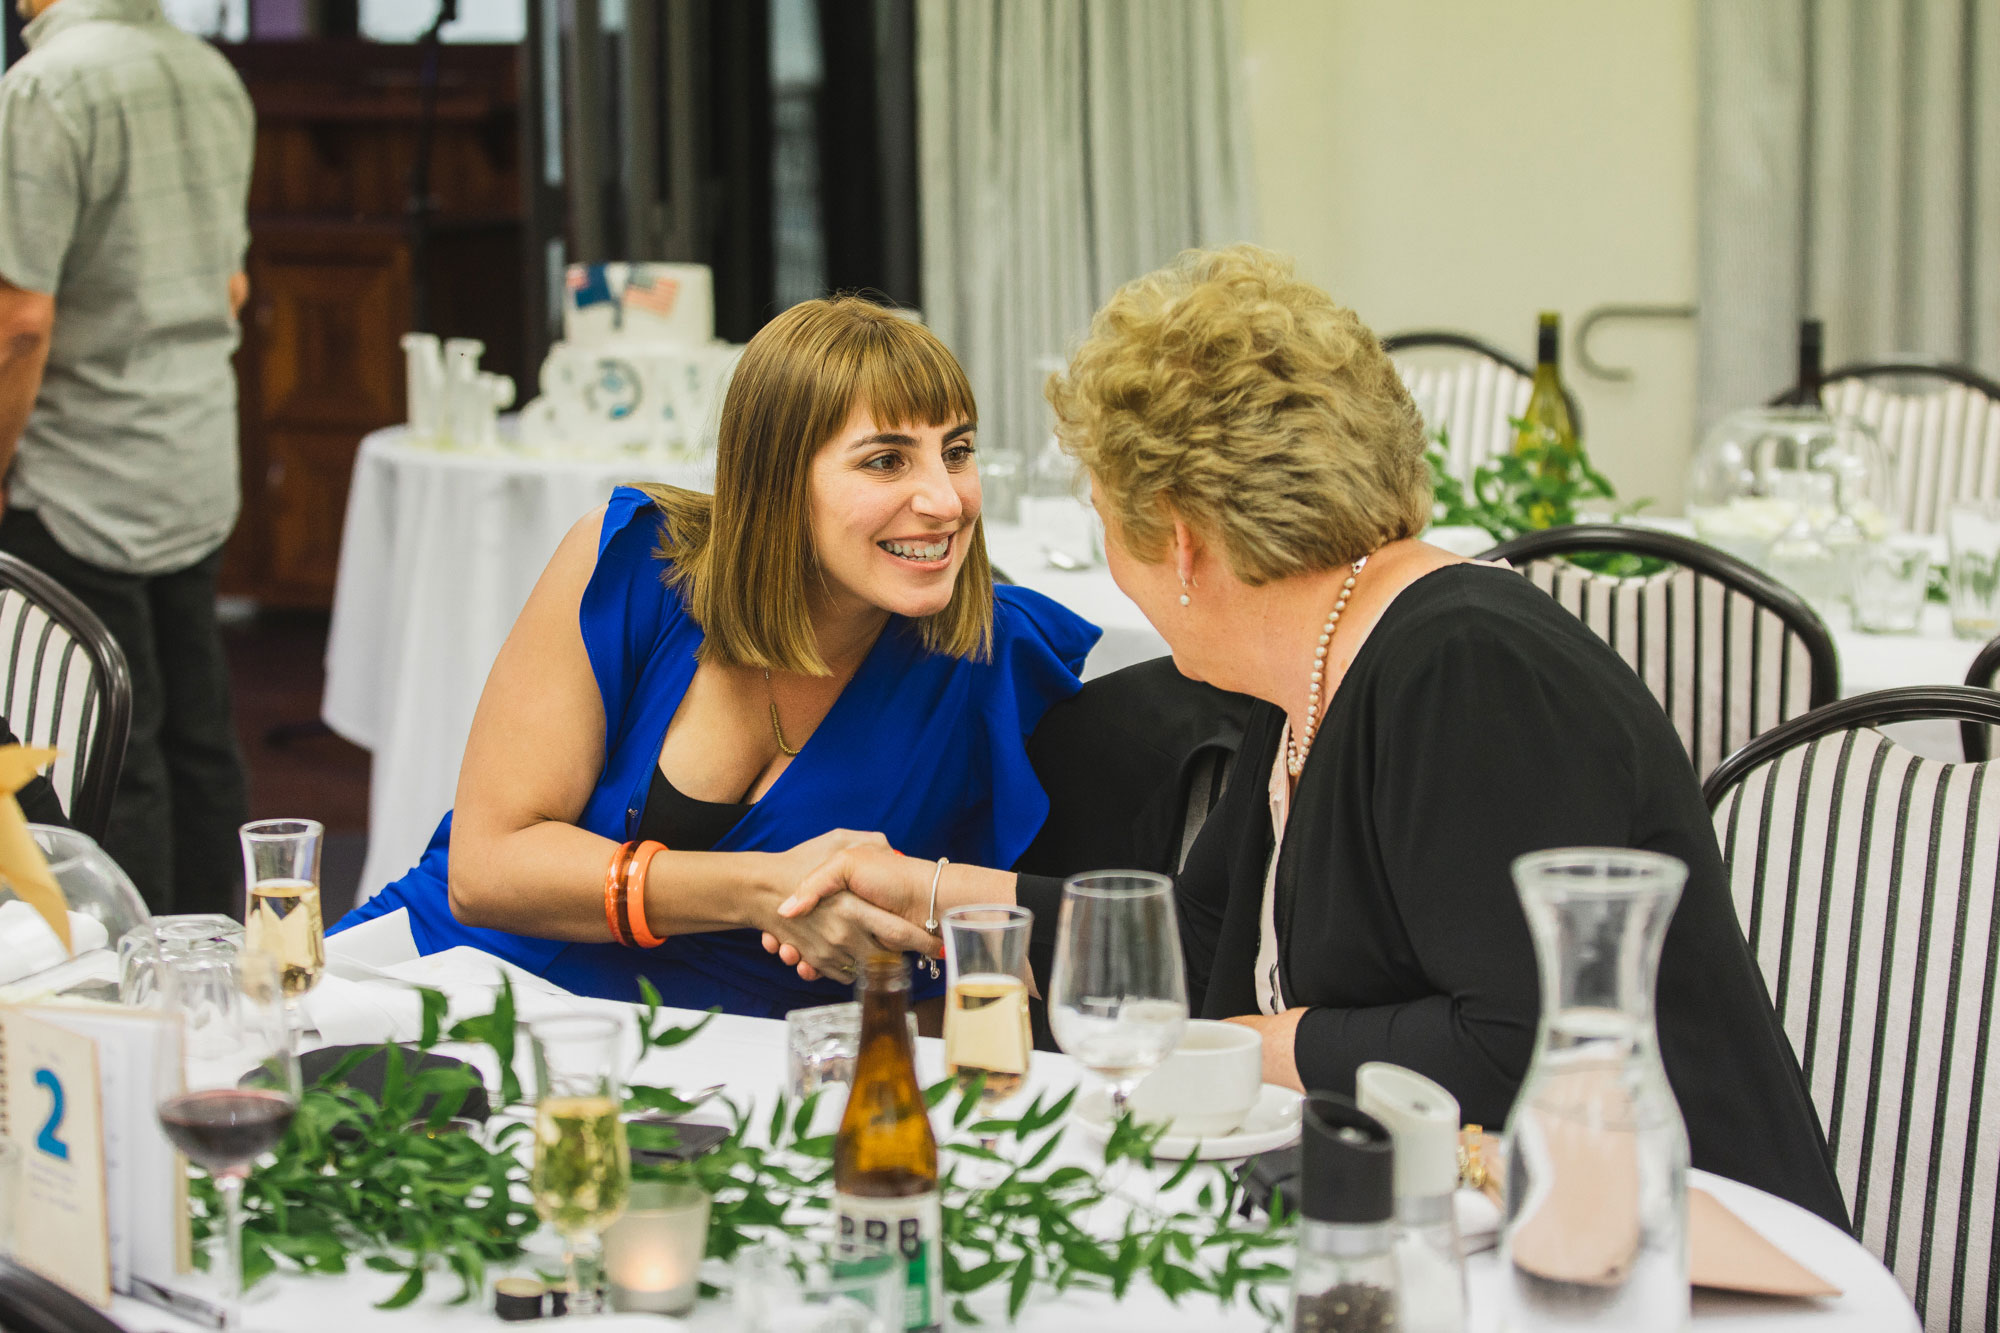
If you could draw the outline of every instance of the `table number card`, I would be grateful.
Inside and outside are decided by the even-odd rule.
[[[84,1298],[106,1307],[113,1291],[145,1295],[150,1289],[172,1289],[189,1266],[186,1168],[155,1120],[154,1051],[161,1014],[86,1001],[56,1000],[30,1006],[0,1007],[0,1130],[22,1150],[23,1170],[15,1222],[16,1258]]]
[[[0,1011],[0,1043],[5,1049],[0,1102],[4,1102],[9,1135],[22,1151],[21,1183],[14,1226],[17,1260],[102,1308],[110,1304],[112,1278],[97,1044],[89,1038],[17,1009]]]

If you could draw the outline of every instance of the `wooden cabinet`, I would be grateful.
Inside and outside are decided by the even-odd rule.
[[[251,190],[250,296],[238,360],[244,509],[224,560],[223,588],[275,606],[330,606],[354,453],[367,432],[405,419],[402,337],[411,327],[416,274],[407,204],[418,136],[417,53],[411,48],[342,41],[305,41],[228,47],[258,109],[257,155]],[[514,47],[450,47],[441,60],[432,167],[433,226],[424,267],[434,331],[488,342],[487,367],[520,377],[523,301]]]

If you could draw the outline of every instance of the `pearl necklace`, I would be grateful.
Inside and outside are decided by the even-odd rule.
[[[1366,554],[1354,562],[1318,639],[1311,676],[1303,739],[1287,738],[1286,768],[1290,776],[1296,780],[1301,774],[1315,737],[1319,719],[1321,694],[1328,648],[1360,574],[1370,557]]]

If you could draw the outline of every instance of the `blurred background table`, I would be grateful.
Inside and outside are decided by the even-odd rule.
[[[707,488],[710,476],[702,465],[641,458],[544,457],[509,451],[442,451],[416,442],[404,427],[369,434],[356,456],[327,643],[322,719],[340,736],[372,751],[368,846],[358,897],[368,897],[412,866],[450,804],[474,709],[495,654],[564,533],[624,481],[663,481]]]

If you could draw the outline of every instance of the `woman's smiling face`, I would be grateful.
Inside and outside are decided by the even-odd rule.
[[[981,508],[981,489],[974,456],[974,424],[969,421],[930,425],[876,423],[867,404],[858,404],[841,430],[814,456],[810,478],[812,531],[825,590],[835,604],[860,603],[911,619],[936,614],[948,606]]]

